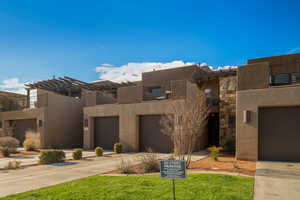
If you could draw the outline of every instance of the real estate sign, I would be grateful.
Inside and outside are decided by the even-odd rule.
[[[184,160],[163,160],[161,161],[160,162],[160,174],[161,178],[178,179],[182,179],[186,178],[186,164]]]

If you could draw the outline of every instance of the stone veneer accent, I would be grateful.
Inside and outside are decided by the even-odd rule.
[[[234,139],[235,137],[235,127],[236,105],[236,76],[232,76],[228,77],[220,77],[219,80],[219,118],[220,116],[219,123],[220,145],[222,145],[226,139]]]

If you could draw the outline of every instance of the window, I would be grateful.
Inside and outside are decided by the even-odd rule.
[[[161,88],[151,88],[149,91],[151,94],[157,97],[161,96]]]
[[[291,74],[278,74],[276,75],[272,75],[271,78],[271,85],[273,86],[288,85],[292,83],[292,81]]]
[[[300,82],[300,73],[293,73],[292,76],[292,83],[299,84]]]
[[[30,101],[29,99],[30,104],[30,108],[36,108],[37,98],[37,90],[35,89],[31,90],[30,91],[30,96],[29,94]]]

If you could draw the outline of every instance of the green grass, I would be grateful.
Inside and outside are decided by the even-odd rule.
[[[156,175],[136,177],[132,176],[127,177],[125,176],[120,177],[114,176],[96,176],[85,178],[70,182],[49,187],[24,193],[10,196],[1,199],[5,200],[87,200],[94,200],[98,199],[105,200],[172,200],[172,189],[171,180],[167,179],[162,179]],[[181,180],[176,180],[176,200],[252,200],[254,178],[224,175],[209,174],[190,174],[187,179]]]

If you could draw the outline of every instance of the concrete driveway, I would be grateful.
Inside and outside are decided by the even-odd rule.
[[[254,200],[300,200],[300,163],[275,162],[263,162],[259,161],[261,162],[257,162],[257,168],[255,180],[254,196]]]
[[[116,154],[102,157],[89,158],[79,161],[70,161],[63,163],[48,165],[41,165],[37,166],[27,167],[23,169],[13,170],[0,170],[0,197],[6,196],[12,194],[20,193],[31,190],[62,183],[85,177],[96,175],[102,173],[116,169],[122,158],[127,160],[131,160],[133,165],[139,162],[138,156],[139,158],[140,154]]]

